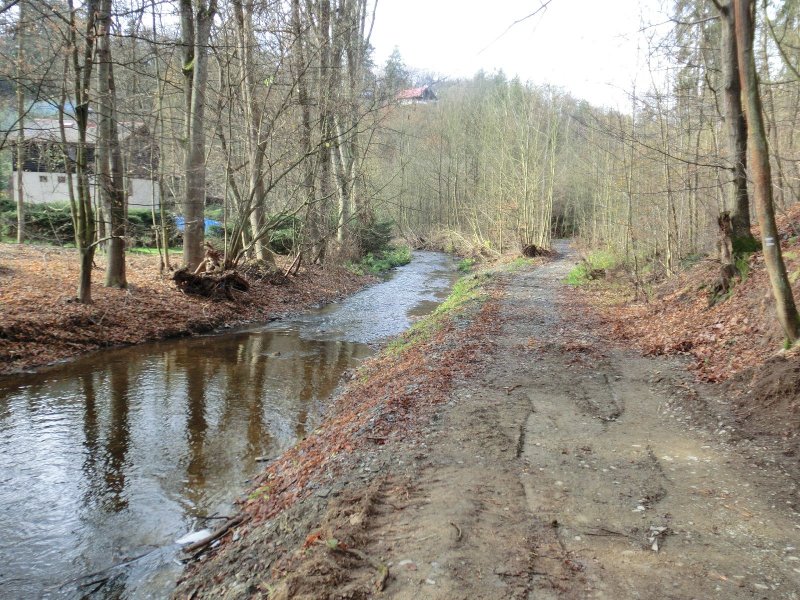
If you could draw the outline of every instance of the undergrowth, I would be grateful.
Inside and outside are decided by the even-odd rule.
[[[742,283],[746,282],[750,272],[750,253],[744,253],[744,254],[736,256],[735,261],[735,266],[740,277]]]
[[[475,258],[464,258],[458,263],[457,268],[459,272],[465,273],[469,273],[477,262]]]
[[[376,253],[368,253],[357,263],[353,263],[349,265],[350,270],[359,275],[370,274],[378,274],[395,267],[407,264],[411,261],[411,249],[407,246],[400,246],[398,247],[391,247],[383,251]]]
[[[567,276],[566,281],[569,285],[576,286],[584,285],[593,279],[593,271],[606,270],[615,266],[616,260],[612,254],[606,251],[598,250],[592,252],[570,271]]]

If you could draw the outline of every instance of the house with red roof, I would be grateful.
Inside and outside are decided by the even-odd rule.
[[[401,104],[415,104],[433,102],[438,100],[437,96],[429,86],[425,85],[425,86],[407,89],[400,91],[396,96],[396,100]]]

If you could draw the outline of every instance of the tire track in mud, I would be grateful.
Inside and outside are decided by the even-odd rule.
[[[650,385],[657,363],[608,347],[588,331],[578,332],[568,326],[569,314],[560,314],[556,292],[570,264],[568,257],[526,276],[540,284],[536,287],[508,288],[507,306],[519,324],[532,309],[540,312],[531,320],[533,337],[541,341],[525,390],[532,409],[525,422],[522,480],[531,517],[538,523],[538,540],[532,572],[530,598],[799,598],[800,570],[796,570],[798,516],[771,504],[770,482],[752,474],[748,466],[709,434],[688,430],[660,412],[666,400]],[[525,301],[528,289],[536,290],[533,306]]]

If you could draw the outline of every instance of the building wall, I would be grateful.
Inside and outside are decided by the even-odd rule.
[[[42,172],[23,172],[23,187],[25,202],[35,204],[69,201],[69,192],[65,174]],[[159,197],[157,183],[148,179],[137,179],[129,179],[130,189],[128,199],[128,208],[151,208],[155,200],[155,206],[159,205]],[[17,174],[15,170],[12,174],[12,197],[15,201],[17,197]],[[90,177],[91,193],[94,199],[95,184],[94,177]]]
[[[129,191],[128,204],[129,208],[150,208],[159,206],[160,196],[157,182],[149,179],[144,179],[134,178],[128,180],[130,188]]]

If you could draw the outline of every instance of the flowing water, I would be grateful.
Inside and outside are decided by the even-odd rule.
[[[214,527],[217,518],[231,514],[231,502],[247,488],[247,481],[263,467],[263,461],[280,453],[312,430],[343,372],[371,354],[375,344],[406,329],[414,318],[428,313],[446,296],[456,276],[449,256],[419,251],[410,265],[397,269],[387,281],[366,289],[343,301],[298,317],[236,332],[100,352],[58,367],[31,374],[0,378],[0,598],[161,598],[167,596],[180,570],[178,540],[197,530]]]

